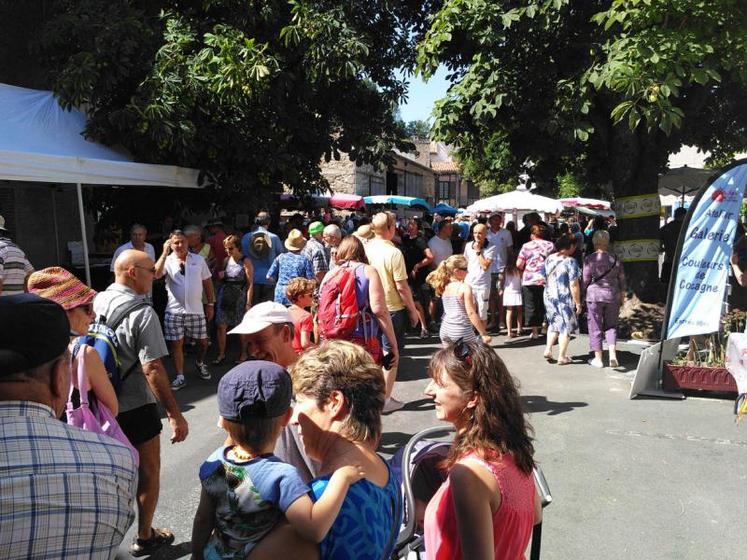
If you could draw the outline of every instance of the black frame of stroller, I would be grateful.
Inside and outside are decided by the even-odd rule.
[[[435,426],[423,430],[413,435],[405,446],[402,458],[402,479],[407,515],[405,527],[398,536],[392,558],[406,558],[410,551],[416,552],[417,558],[421,558],[418,550],[422,544],[422,537],[415,537],[415,500],[412,485],[410,462],[415,445],[423,440],[433,438],[454,432],[454,426]],[[539,466],[535,466],[533,473],[536,488],[540,497],[541,503],[543,509],[552,502],[553,498],[543,472]],[[542,525],[542,520],[534,526],[531,541],[530,560],[539,560],[540,556]]]

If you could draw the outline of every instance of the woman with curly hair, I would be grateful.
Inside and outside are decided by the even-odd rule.
[[[436,270],[430,273],[426,280],[434,289],[437,296],[441,296],[444,310],[439,334],[443,345],[460,340],[476,340],[475,329],[479,332],[483,342],[489,345],[491,338],[487,333],[486,325],[478,313],[472,289],[465,281],[468,266],[467,259],[462,255],[453,255],[440,263]]]
[[[499,356],[488,346],[474,342],[458,342],[439,350],[432,358],[429,367],[431,381],[424,393],[434,400],[437,419],[454,424],[457,433],[445,464],[449,476],[428,504],[425,516],[425,542],[427,558],[432,560],[487,559],[517,560],[523,558],[535,522],[540,518],[541,510],[535,489],[532,472],[534,466],[531,427],[526,421],[516,384]]]

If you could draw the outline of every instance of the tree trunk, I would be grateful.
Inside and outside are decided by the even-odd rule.
[[[615,241],[627,250],[623,259],[629,289],[643,302],[652,303],[663,300],[666,296],[666,288],[659,280],[658,260],[653,260],[659,249],[653,249],[651,244],[659,239],[659,229],[658,174],[665,164],[668,152],[667,140],[657,133],[651,134],[640,131],[632,132],[626,127],[617,125],[612,132],[610,156],[612,185],[616,200],[627,197],[646,195],[657,198],[648,205],[648,215],[638,217],[632,216],[626,217],[619,203],[617,207],[619,216],[617,233]]]

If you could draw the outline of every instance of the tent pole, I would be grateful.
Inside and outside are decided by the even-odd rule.
[[[90,268],[88,246],[86,230],[84,211],[82,193],[82,187],[81,183],[77,183],[76,186],[79,214],[82,236],[84,264],[86,277],[86,282],[89,287],[92,285]]]

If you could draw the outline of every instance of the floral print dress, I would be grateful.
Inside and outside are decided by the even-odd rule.
[[[553,331],[565,335],[578,331],[578,326],[574,303],[571,291],[571,283],[578,280],[581,276],[581,272],[575,259],[556,254],[552,254],[544,262],[543,275],[546,282],[544,294],[544,302],[546,310],[546,318],[548,325],[548,331]]]

